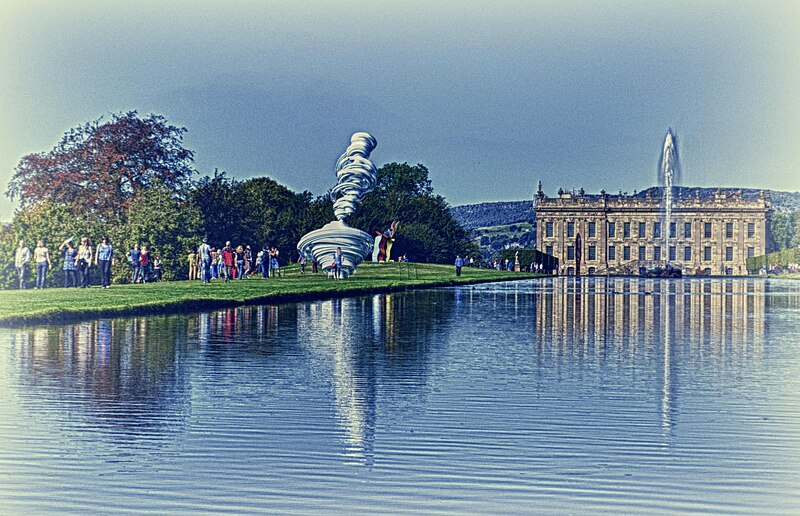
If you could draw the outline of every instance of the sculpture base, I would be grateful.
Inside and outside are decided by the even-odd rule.
[[[308,233],[301,238],[297,246],[298,251],[308,260],[314,260],[325,273],[331,272],[337,247],[342,249],[342,261],[341,274],[346,277],[354,273],[357,267],[373,251],[373,240],[370,235],[360,230],[350,227],[342,221],[337,220],[329,223],[319,229]]]

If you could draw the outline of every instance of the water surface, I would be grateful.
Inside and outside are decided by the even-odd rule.
[[[646,280],[556,278],[271,306],[247,307],[188,315],[107,319],[69,325],[0,330],[0,510],[5,513],[189,512],[484,513],[798,513],[800,499],[800,282],[751,279]]]

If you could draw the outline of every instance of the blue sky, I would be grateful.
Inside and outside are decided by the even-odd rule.
[[[0,1],[0,184],[4,190],[21,155],[50,149],[67,129],[110,112],[133,110],[162,113],[173,123],[189,128],[185,144],[194,151],[199,172],[210,175],[216,167],[238,178],[268,175],[292,188],[322,194],[334,183],[333,165],[354,131],[367,130],[377,137],[374,162],[406,161],[428,165],[435,190],[454,204],[531,198],[539,179],[550,194],[560,187],[633,191],[655,184],[657,163],[666,130],[671,126],[678,134],[684,185],[760,187],[800,191],[800,2],[585,2],[388,2],[36,1]],[[0,201],[0,219],[9,220],[14,206],[4,196]]]

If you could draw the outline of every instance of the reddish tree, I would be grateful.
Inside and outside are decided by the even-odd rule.
[[[137,191],[147,188],[156,181],[179,194],[189,183],[193,172],[193,153],[183,147],[182,141],[186,128],[169,125],[163,116],[152,114],[145,118],[138,117],[136,111],[111,115],[111,120],[104,122],[102,118],[72,129],[66,133],[57,146],[48,152],[26,155],[21,159],[9,184],[6,196],[20,199],[20,207],[24,209],[44,200],[67,206],[76,214],[97,216],[110,220],[119,220],[124,217],[129,201]]]

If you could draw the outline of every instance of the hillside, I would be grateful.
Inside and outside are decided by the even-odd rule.
[[[534,218],[532,210],[532,201],[494,202],[457,206],[451,208],[451,212],[457,222],[465,228],[469,230],[481,227],[487,227],[514,224],[520,222],[532,223]]]

